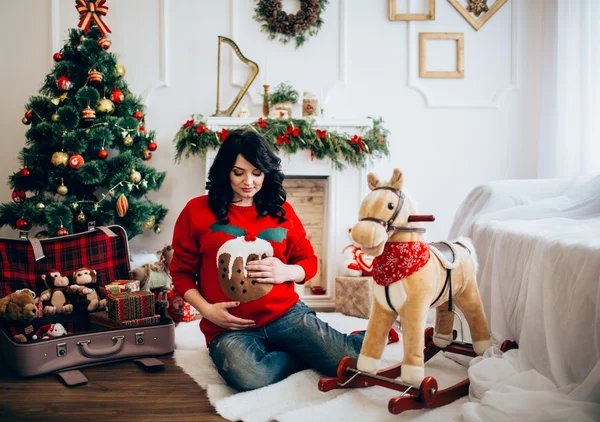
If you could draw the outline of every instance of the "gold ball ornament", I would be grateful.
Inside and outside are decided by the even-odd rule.
[[[46,207],[44,203],[40,202],[36,204],[36,208],[41,211],[45,209],[45,207]]]
[[[116,203],[116,210],[119,217],[124,217],[127,212],[128,208],[128,203],[127,199],[124,194],[121,194],[117,200]]]
[[[55,152],[52,156],[51,161],[53,165],[57,167],[62,166],[66,166],[68,162],[69,157],[68,154],[62,151],[58,151],[60,152]]]
[[[87,218],[83,211],[79,211],[81,212],[78,215],[77,213],[76,220],[77,222],[82,223],[86,222]]]
[[[125,77],[126,71],[125,67],[122,64],[118,63],[115,66],[115,71],[118,77],[122,78]]]
[[[62,184],[57,188],[57,193],[63,196],[66,196],[68,192],[68,189],[66,185]]]
[[[160,234],[162,230],[160,226],[156,226],[154,227],[154,231],[156,234]]]
[[[128,147],[132,146],[134,142],[132,137],[130,135],[126,135],[123,140],[123,144]]]
[[[155,224],[155,217],[153,216],[151,216],[148,220],[141,224],[143,229],[148,229],[152,228]]]
[[[139,171],[133,170],[130,175],[130,180],[134,183],[138,183],[140,182],[142,177]]]
[[[106,98],[102,98],[99,102],[97,108],[96,106],[96,111],[100,113],[109,114],[113,113],[115,109],[115,105],[114,104],[111,100]]]
[[[59,119],[59,117],[58,113],[55,113],[51,115],[51,121],[53,122],[57,122]]]

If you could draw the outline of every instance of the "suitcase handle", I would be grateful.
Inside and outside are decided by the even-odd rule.
[[[95,358],[99,358],[109,356],[113,354],[117,353],[123,348],[124,342],[124,336],[116,336],[111,339],[116,342],[113,346],[101,349],[93,349],[89,346],[90,340],[78,341],[76,344],[80,347],[82,354],[88,357]]]

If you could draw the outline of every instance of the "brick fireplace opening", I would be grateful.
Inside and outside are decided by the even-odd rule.
[[[298,216],[302,222],[307,233],[307,237],[311,242],[315,251],[319,264],[319,269],[316,275],[304,285],[304,294],[311,294],[310,287],[318,286],[323,287],[327,287],[327,282],[322,271],[323,267],[323,263],[326,258],[325,240],[326,236],[325,226],[327,207],[327,194],[328,176],[285,176],[284,185],[287,195],[287,200],[294,208]]]

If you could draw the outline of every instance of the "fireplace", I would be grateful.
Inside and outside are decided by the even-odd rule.
[[[335,306],[335,279],[343,270],[342,250],[350,241],[347,229],[356,224],[359,205],[367,192],[366,175],[368,169],[358,169],[348,166],[343,170],[336,170],[328,160],[312,160],[308,151],[300,150],[292,155],[282,155],[282,169],[286,177],[285,183],[288,199],[300,217],[319,259],[319,273],[306,285],[297,285],[296,290],[306,304],[316,310],[333,310]],[[350,120],[334,120],[315,119],[315,126],[330,131],[345,132],[349,134],[359,133],[361,127],[372,126],[372,121],[368,119]],[[212,117],[207,119],[207,124],[211,130],[219,131],[223,128],[233,128],[252,124],[257,118]],[[216,150],[210,150],[207,154],[205,165],[205,177],[216,155]],[[324,294],[314,294],[310,287],[320,287],[324,290]],[[205,187],[205,179],[201,185]]]

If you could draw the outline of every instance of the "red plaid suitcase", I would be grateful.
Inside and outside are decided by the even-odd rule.
[[[72,369],[109,362],[170,354],[174,349],[174,322],[169,318],[162,316],[158,322],[150,325],[113,328],[90,323],[90,313],[80,309],[68,315],[45,316],[39,320],[34,320],[35,327],[61,322],[71,334],[54,338],[33,340],[25,343],[16,342],[11,335],[7,320],[0,321],[0,345],[4,358],[12,369],[21,376],[32,376],[57,372],[69,383],[64,374],[78,373]],[[82,267],[96,270],[98,286],[103,286],[115,280],[130,279],[130,261],[127,235],[122,227],[114,225],[106,227],[98,227],[87,232],[48,239],[0,239],[0,299],[20,289],[30,289],[38,295],[46,288],[40,275],[55,269],[68,276]],[[148,359],[156,365],[157,360]]]

